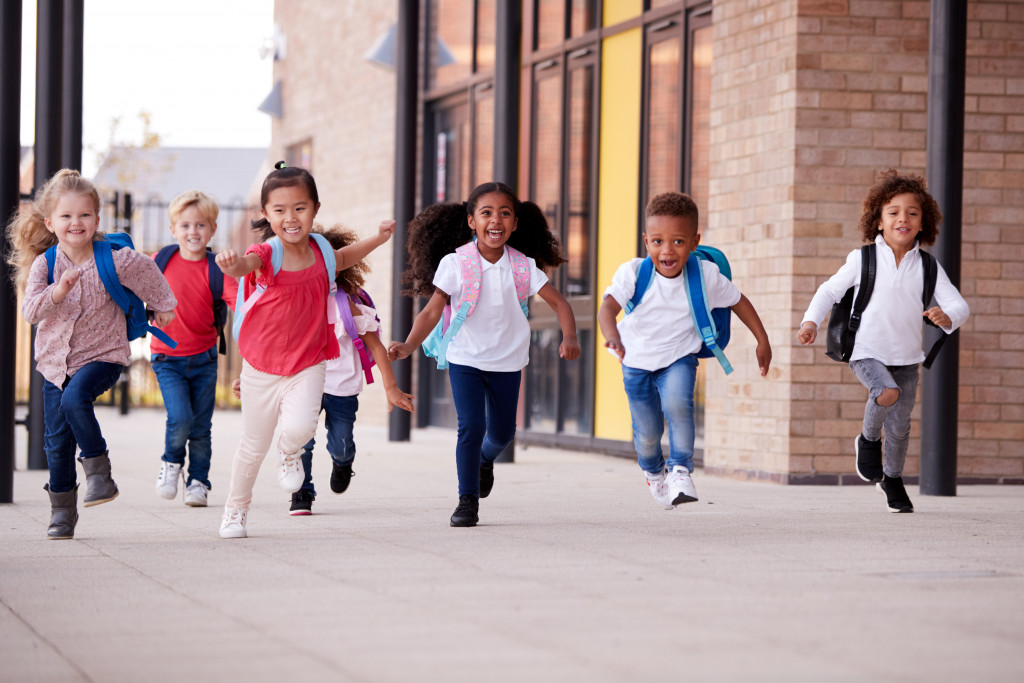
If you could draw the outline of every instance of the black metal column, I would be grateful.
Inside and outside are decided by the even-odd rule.
[[[407,266],[406,233],[409,221],[414,217],[417,145],[416,134],[418,90],[419,18],[419,0],[399,0],[396,39],[396,79],[397,83],[396,104],[395,171],[394,216],[397,224],[393,240],[392,291],[392,339],[405,339],[411,329],[412,317],[412,298],[402,295],[401,277]],[[411,415],[403,410],[392,410],[389,421],[389,441],[409,441],[411,428]],[[398,385],[407,391],[411,387],[412,359],[394,364],[394,373]],[[429,400],[420,390],[419,401]]]
[[[35,165],[34,182],[36,188],[42,187],[52,175],[61,169],[61,110],[63,55],[63,2],[39,2],[37,7],[36,89],[35,142],[34,161]],[[27,422],[29,430],[28,441],[28,469],[46,469],[47,465],[43,445],[44,431],[42,389],[42,378],[33,359],[30,387],[30,402]],[[33,329],[33,349],[35,336]]]
[[[0,92],[6,95],[0,99],[0,226],[4,226],[18,208],[20,193],[20,129],[22,25],[22,0],[0,2]],[[10,246],[4,229],[0,238],[0,338],[0,503],[13,503],[13,475],[15,467],[15,392],[17,299],[6,260]]]
[[[930,21],[927,154],[927,178],[930,192],[938,203],[944,218],[939,237],[931,251],[942,265],[953,284],[959,288],[961,277],[961,253],[966,47],[967,3],[960,0],[930,0]],[[956,495],[959,368],[959,334],[953,333],[930,369],[922,374],[922,445],[920,490],[923,495]]]
[[[80,170],[82,165],[83,58],[84,40],[84,0],[63,0],[64,10],[63,20],[64,28],[61,124],[61,167]]]

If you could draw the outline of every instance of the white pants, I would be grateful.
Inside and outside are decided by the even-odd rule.
[[[244,361],[240,376],[241,385],[242,437],[232,463],[231,478],[225,508],[249,508],[256,476],[273,440],[275,428],[279,429],[278,450],[285,455],[297,454],[315,434],[325,381],[325,361],[307,368],[292,376],[279,376],[260,372]]]

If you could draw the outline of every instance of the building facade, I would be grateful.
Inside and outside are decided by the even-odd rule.
[[[595,318],[602,294],[618,264],[641,253],[642,209],[649,196],[668,189],[687,191],[700,206],[702,239],[729,254],[735,282],[756,307],[772,339],[774,358],[768,379],[758,376],[751,336],[737,323],[728,353],[737,371],[727,378],[715,364],[704,364],[698,397],[703,426],[703,464],[708,473],[786,483],[847,483],[852,477],[853,440],[859,431],[866,393],[847,368],[826,358],[821,343],[805,348],[795,343],[794,332],[813,291],[861,241],[855,232],[862,198],[880,169],[925,173],[929,5],[927,0],[586,0],[522,2],[520,26],[500,25],[498,0],[422,0],[419,5],[418,208],[439,201],[459,201],[494,172],[496,44],[508,31],[520,46],[517,192],[542,206],[570,261],[551,277],[575,308],[583,356],[573,364],[557,359],[557,321],[541,302],[531,307],[532,359],[524,374],[520,441],[630,453],[630,422],[618,365],[603,349]],[[1024,2],[968,1],[964,206],[961,289],[973,313],[960,334],[959,475],[962,481],[1024,483],[1024,90]],[[309,166],[320,187],[323,223],[342,222],[367,234],[394,209],[395,74],[366,59],[399,16],[397,3],[280,1],[274,11],[288,50],[274,65],[283,105],[274,125],[271,157]],[[452,425],[454,417],[444,375],[422,363],[416,374],[417,424]],[[384,310],[391,296],[391,245],[373,252],[370,291]],[[907,474],[917,474],[921,424],[915,419]],[[383,411],[368,393],[360,419],[384,420]]]

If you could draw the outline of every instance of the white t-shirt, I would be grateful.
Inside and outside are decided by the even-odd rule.
[[[667,367],[677,360],[700,350],[702,341],[693,324],[683,273],[674,278],[666,278],[655,270],[652,280],[639,305],[618,323],[618,330],[625,350],[624,365],[641,370],[654,371]],[[715,263],[701,260],[700,265],[704,279],[706,296],[711,308],[731,307],[740,301],[741,293],[731,281],[723,275]],[[638,268],[643,259],[635,258],[620,266],[614,274],[612,284],[606,290],[603,296],[612,296],[623,310],[635,291]]]
[[[519,371],[529,363],[530,325],[519,304],[507,251],[494,265],[481,257],[481,288],[478,302],[472,315],[465,320],[460,331],[451,340],[447,353],[447,362],[493,372]],[[463,281],[461,264],[456,253],[445,255],[437,267],[433,282],[436,287],[450,296],[453,317],[460,307]],[[537,267],[534,259],[528,258],[530,273],[530,296],[536,294],[548,281],[547,275]]]
[[[863,313],[850,360],[874,359],[891,366],[918,364],[926,358],[923,349],[923,288],[924,272],[918,244],[907,253],[897,268],[894,252],[880,235],[876,239],[876,275],[871,297]],[[861,266],[861,250],[857,249],[850,253],[840,270],[817,289],[801,322],[812,321],[819,327],[834,303],[839,302],[851,286],[859,293]],[[952,326],[941,329],[948,334],[960,327],[969,318],[969,307],[938,262],[934,301],[951,320]],[[818,336],[821,340],[827,331],[819,329]]]
[[[350,338],[346,332],[341,317],[341,313],[338,309],[338,319],[335,324],[335,330],[340,350],[339,358],[326,361],[325,393],[337,396],[354,396],[360,393],[363,387],[364,375],[360,358]],[[379,327],[375,309],[356,303],[361,315],[352,316],[358,335],[377,331]],[[335,299],[336,308],[338,308],[338,298],[345,302],[345,294],[339,291],[339,297]]]

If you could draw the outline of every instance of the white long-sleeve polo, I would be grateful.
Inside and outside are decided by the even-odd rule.
[[[909,365],[922,362],[926,355],[922,349],[923,335],[923,302],[924,270],[918,245],[908,252],[897,267],[894,253],[880,234],[876,239],[876,277],[871,297],[863,313],[850,360],[873,358],[887,365]],[[801,322],[813,322],[819,327],[833,305],[841,299],[850,287],[855,287],[855,297],[859,290],[861,270],[861,250],[851,252],[838,272],[818,288]],[[969,316],[969,306],[950,281],[942,266],[936,262],[937,274],[934,301],[951,320],[951,326],[942,328],[948,335],[965,323]]]

